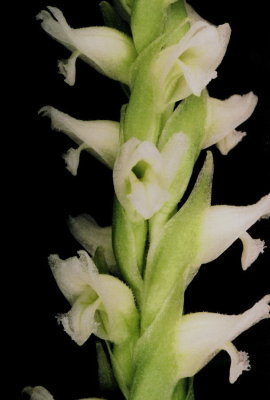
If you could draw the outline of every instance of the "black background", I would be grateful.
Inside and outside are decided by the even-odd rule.
[[[57,60],[69,57],[69,52],[46,35],[35,20],[35,15],[48,5],[47,1],[37,0],[15,9],[14,19],[18,34],[11,42],[13,60],[11,64],[10,95],[12,116],[6,135],[8,142],[6,152],[8,156],[3,175],[7,178],[7,195],[10,211],[6,212],[9,228],[5,253],[9,255],[6,268],[11,274],[6,282],[7,294],[3,300],[10,318],[6,324],[11,343],[8,347],[8,360],[5,366],[10,376],[15,394],[8,397],[19,399],[21,389],[27,385],[43,385],[53,393],[56,400],[67,400],[100,395],[97,383],[94,338],[79,348],[57,324],[55,314],[67,311],[69,307],[56,285],[47,264],[47,255],[58,252],[63,258],[74,255],[79,247],[70,235],[66,226],[66,216],[88,211],[102,225],[110,225],[113,191],[110,172],[87,154],[82,154],[78,175],[75,179],[66,170],[61,156],[73,143],[63,135],[50,130],[49,121],[36,116],[40,107],[50,104],[80,119],[107,119],[118,120],[120,106],[127,101],[118,83],[103,77],[79,60],[77,64],[77,79],[74,87],[69,87],[57,72]],[[218,71],[218,78],[209,85],[210,95],[223,99],[235,93],[243,94],[251,90],[260,97],[254,114],[242,127],[249,135],[226,158],[213,149],[215,165],[213,192],[213,204],[227,204],[244,205],[252,203],[268,192],[270,187],[269,92],[266,87],[270,79],[268,18],[265,2],[259,0],[250,7],[246,1],[189,1],[203,17],[215,24],[230,22],[232,35],[226,56]],[[247,272],[243,272],[240,265],[241,243],[238,241],[215,262],[202,267],[187,291],[186,311],[208,311],[226,313],[240,313],[251,306],[269,291],[269,247]],[[250,354],[252,370],[244,373],[233,386],[228,382],[229,358],[223,351],[195,377],[196,400],[268,399],[270,395],[270,322],[265,320],[235,340],[236,347]],[[72,28],[102,24],[97,1],[82,1],[70,2],[55,0],[49,4],[61,8]],[[269,221],[263,220],[249,230],[254,237],[261,237],[270,245]],[[201,165],[201,158],[195,170]]]

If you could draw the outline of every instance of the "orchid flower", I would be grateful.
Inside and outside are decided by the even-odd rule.
[[[92,333],[101,338],[117,343],[126,340],[132,330],[136,330],[137,318],[137,313],[132,293],[128,287],[118,279],[108,275],[103,274],[99,274],[97,269],[89,255],[84,251],[78,251],[79,258],[73,257],[66,260],[62,260],[56,255],[50,255],[49,261],[53,274],[60,289],[72,307],[69,312],[58,317],[65,330],[77,344],[82,345],[89,338]],[[122,301],[119,301],[121,295]]]
[[[204,312],[184,315],[179,322],[177,337],[177,341],[179,362],[179,372],[182,378],[193,376],[221,350],[227,351],[231,359],[230,378],[229,376],[230,383],[234,383],[238,378],[242,372],[250,369],[248,354],[237,350],[231,342],[240,334],[263,319],[270,318],[270,295],[267,295],[258,302],[251,308],[242,314],[238,315],[226,315]]]
[[[54,400],[53,396],[47,391],[48,390],[41,386],[29,387],[31,386],[24,388],[23,392],[29,395],[30,396],[30,400]],[[90,397],[92,398],[88,398],[80,399],[81,400],[106,400],[104,399],[98,398],[94,397],[96,398]]]
[[[253,112],[258,100],[256,96],[251,92],[243,96],[237,95],[232,96],[224,101],[208,97],[207,108],[206,135],[203,144],[203,148],[209,147],[213,144],[216,144],[221,153],[225,156],[234,147],[239,143],[246,134],[240,131],[235,130],[235,128],[248,119]]]
[[[187,146],[187,141],[186,136],[180,132],[173,135],[161,152],[158,151],[155,145],[147,141],[141,142],[138,139],[132,138],[123,145],[117,158],[114,167],[114,182],[116,194],[118,199],[130,216],[130,218],[135,220],[139,218],[149,219],[156,213],[169,198],[169,189],[178,168]]]
[[[37,19],[42,21],[41,26],[47,33],[62,44],[73,53],[68,60],[58,62],[60,71],[64,76],[66,82],[70,85],[74,85],[75,81],[76,71],[75,66],[77,58],[80,57],[97,70],[110,78],[129,84],[129,79],[130,67],[136,56],[136,52],[133,44],[130,38],[123,33],[115,29],[104,27],[92,27],[77,29],[72,29],[67,23],[61,11],[54,7],[48,7],[49,11],[43,10],[37,15]]]
[[[201,92],[211,80],[217,77],[216,69],[224,57],[230,36],[230,28],[228,24],[221,25],[217,27],[203,21],[199,21],[192,25],[183,38],[176,44],[172,45],[161,51],[156,63],[156,70],[160,72],[160,90],[165,92],[164,94],[168,104],[181,100],[193,93],[197,96],[200,96]]]
[[[53,396],[43,387],[42,386],[38,386],[32,387],[28,386],[23,389],[23,393],[25,393],[29,395],[30,396],[30,400],[54,400]]]

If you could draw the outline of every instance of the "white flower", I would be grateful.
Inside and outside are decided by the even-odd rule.
[[[76,217],[69,217],[69,228],[71,232],[74,237],[84,248],[93,258],[98,248],[102,248],[104,250],[104,254],[108,267],[114,270],[116,263],[113,251],[112,244],[112,227],[100,227],[90,215],[82,214]]]
[[[110,168],[113,168],[115,160],[119,147],[119,123],[114,121],[101,120],[91,121],[82,121],[74,118],[50,106],[44,106],[39,112],[44,116],[48,116],[51,120],[51,125],[53,129],[64,132],[76,143],[81,146],[77,149],[70,149],[64,156],[66,163],[67,161],[68,169],[75,175],[76,175],[79,162],[80,152],[83,150],[87,150],[98,159]]]
[[[28,386],[23,389],[23,393],[25,393],[29,395],[30,396],[30,400],[54,400],[53,396],[43,387],[42,386],[38,386],[32,387]]]
[[[207,100],[207,110],[206,133],[202,147],[203,148],[216,144],[222,154],[226,155],[229,151],[239,143],[246,134],[234,129],[249,118],[255,109],[258,99],[252,92],[245,95],[234,95],[224,101],[209,97]]]
[[[226,350],[231,358],[230,378],[230,382],[234,383],[242,372],[250,369],[250,366],[247,353],[237,350],[231,342],[240,334],[255,324],[262,320],[270,317],[269,312],[270,295],[267,295],[250,309],[239,315],[226,315],[203,312],[185,315],[181,318],[177,335],[177,343],[179,362],[179,378],[190,377],[194,375],[216,355],[221,350]]]
[[[30,400],[54,400],[53,396],[43,387],[41,386],[30,387],[30,386],[23,389],[23,393],[25,393],[29,395],[30,396]],[[90,397],[92,398],[88,398],[80,399],[81,400],[106,400],[104,399],[98,398],[94,398]]]
[[[201,246],[201,250],[199,254],[200,263],[207,263],[219,257],[233,242],[239,238],[242,240],[244,248],[244,252],[242,260],[243,269],[246,269],[257,257],[264,247],[264,243],[259,242],[254,246],[255,243],[245,235],[246,231],[259,219],[265,217],[269,217],[270,213],[270,193],[262,198],[255,204],[248,206],[231,206],[219,205],[208,207],[204,215],[204,220],[202,225]]]
[[[49,11],[43,10],[37,15],[37,19],[42,21],[41,26],[47,33],[62,44],[72,52],[70,59],[65,61],[60,61],[59,65],[60,71],[65,77],[68,84],[73,85],[75,81],[75,65],[77,57],[81,57],[85,61],[100,72],[113,79],[118,80],[126,84],[129,84],[130,67],[136,56],[136,51],[131,39],[123,33],[112,28],[104,27],[91,27],[76,29],[72,29],[67,23],[61,11],[54,7],[48,7]]]
[[[147,219],[151,218],[162,206],[170,197],[169,189],[187,147],[187,137],[182,133],[177,133],[173,135],[160,152],[153,143],[146,141],[142,142],[136,138],[131,138],[121,147],[120,152],[115,162],[113,174],[115,190],[117,197],[119,201],[128,213],[129,217],[134,220],[142,218]]]
[[[168,47],[162,51],[156,61],[156,71],[159,71],[160,77],[160,89],[166,97],[166,103],[171,103],[182,99],[192,94],[199,96],[208,83],[217,76],[216,68],[218,67],[224,57],[230,36],[230,28],[228,24],[224,24],[216,27],[204,21],[200,20],[192,24],[190,28],[183,38],[176,44]]]
[[[56,255],[49,256],[49,263],[57,283],[63,294],[72,306],[71,310],[67,313],[59,316],[59,321],[62,323],[65,330],[77,344],[82,345],[89,338],[92,333],[103,339],[118,343],[127,339],[130,334],[135,334],[137,327],[137,312],[131,290],[122,282],[118,279],[112,276],[104,274],[99,274],[97,269],[92,260],[85,251],[78,251],[79,257],[72,257],[66,260],[62,260]]]

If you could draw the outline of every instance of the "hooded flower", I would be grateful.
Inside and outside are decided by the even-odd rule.
[[[44,116],[48,116],[51,120],[51,124],[52,128],[58,131],[62,131],[68,135],[72,140],[80,146],[76,149],[71,148],[64,156],[68,168],[73,175],[76,175],[81,151],[86,150],[88,151],[107,166],[112,169],[113,167],[119,146],[119,123],[114,121],[99,120],[95,121],[82,121],[74,118],[50,106],[44,106],[39,112]]]
[[[149,219],[155,214],[170,197],[169,189],[180,163],[187,146],[187,136],[180,132],[173,135],[160,153],[153,143],[146,141],[142,142],[134,137],[130,139],[121,147],[120,152],[115,162],[113,175],[115,190],[118,199],[127,212],[131,219],[135,220],[140,218]]]
[[[136,56],[136,52],[131,39],[123,33],[115,29],[106,27],[91,27],[76,29],[72,29],[67,23],[61,11],[54,7],[48,7],[49,11],[43,10],[37,15],[37,19],[42,21],[41,26],[47,33],[62,44],[73,53],[68,60],[58,62],[60,71],[65,77],[65,81],[70,85],[74,85],[76,72],[75,67],[76,59],[80,57],[97,70],[112,79],[118,80],[126,84],[129,84],[129,79],[130,67]]]
[[[118,279],[112,276],[104,274],[99,274],[97,268],[88,254],[84,251],[78,251],[79,257],[72,257],[66,260],[62,260],[56,255],[49,256],[49,263],[57,283],[63,294],[72,306],[71,310],[67,313],[59,316],[59,320],[63,325],[65,330],[77,344],[82,345],[89,338],[92,333],[99,337],[116,343],[120,343],[126,339],[137,330],[137,312],[131,290],[122,282]]]
[[[30,396],[30,400],[54,400],[53,396],[43,387],[42,386],[38,386],[32,387],[28,386],[23,389],[23,393],[25,393],[29,395]]]
[[[260,199],[257,203],[247,206],[234,206],[218,205],[209,207],[204,214],[204,221],[202,225],[201,246],[201,250],[199,254],[200,263],[207,263],[219,257],[236,239],[240,238],[242,241],[244,249],[243,248],[242,265],[243,269],[247,269],[262,251],[263,253],[264,243],[259,240],[254,241],[246,232],[249,228],[261,218],[266,218],[270,216],[270,193]]]
[[[206,132],[202,148],[208,147],[214,144],[216,144],[222,154],[225,155],[242,140],[246,133],[234,129],[237,127],[249,118],[255,109],[258,99],[252,92],[245,95],[234,95],[227,99],[222,101],[208,96],[207,101],[207,119],[205,128]]]
[[[230,28],[228,24],[221,25],[217,27],[206,22],[207,21],[200,20],[191,25],[190,29],[178,43],[170,46],[160,52],[159,56],[156,61],[156,72],[159,72],[159,79],[160,89],[165,95],[167,104],[181,100],[193,93],[197,96],[200,96],[201,92],[212,79],[216,78],[217,74],[216,69],[223,59],[228,43],[230,36]]]
[[[240,334],[262,320],[270,317],[269,312],[270,295],[267,295],[251,308],[242,314],[236,315],[224,315],[220,314],[203,312],[184,315],[179,322],[179,329],[177,335],[177,343],[179,362],[179,379],[193,376],[216,355],[219,351],[223,350],[227,351],[231,359],[230,378],[229,376],[230,383],[234,383],[243,371],[249,370],[250,366],[247,353],[237,350],[231,342]]]

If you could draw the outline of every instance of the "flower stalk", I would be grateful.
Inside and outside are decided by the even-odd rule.
[[[237,350],[232,341],[240,334],[262,320],[270,317],[270,295],[266,295],[243,314],[233,315],[205,312],[185,314],[185,291],[202,265],[210,262],[218,257],[237,239],[242,240],[243,250],[241,261],[243,270],[248,268],[265,248],[264,241],[252,238],[246,231],[260,219],[270,217],[270,194],[266,194],[254,204],[243,206],[211,205],[214,160],[211,151],[207,151],[203,166],[190,193],[182,205],[197,159],[203,150],[215,144],[223,156],[235,147],[246,134],[235,129],[252,115],[258,100],[255,94],[233,95],[224,101],[211,97],[207,89],[208,82],[217,77],[217,69],[225,55],[231,32],[229,24],[215,26],[203,19],[183,0],[117,0],[111,4],[103,0],[101,8],[107,26],[76,29],[70,27],[61,11],[53,7],[41,11],[37,17],[46,32],[72,52],[69,60],[59,63],[60,71],[69,85],[75,85],[76,59],[80,58],[101,73],[126,85],[130,94],[127,104],[122,107],[120,121],[81,121],[51,106],[45,106],[40,110],[41,114],[50,118],[52,128],[68,135],[80,147],[71,149],[64,156],[68,171],[77,176],[81,151],[86,150],[112,171],[115,194],[112,226],[100,227],[93,218],[86,214],[70,217],[68,225],[71,233],[84,249],[64,261],[57,255],[50,255],[49,263],[57,285],[70,305],[70,310],[58,317],[66,333],[81,347],[93,334],[103,342],[96,345],[100,380],[104,387],[113,389],[116,381],[124,397],[129,400],[194,400],[192,377],[220,351],[225,350],[231,359],[229,382],[234,383],[243,372],[250,369],[248,353]],[[28,388],[26,390],[32,400],[52,400],[52,396],[42,387]]]

